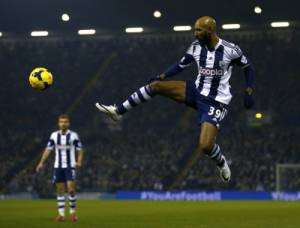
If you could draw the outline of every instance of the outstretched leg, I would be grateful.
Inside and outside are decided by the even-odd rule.
[[[150,86],[152,94],[157,95],[161,95],[172,99],[176,101],[181,103],[185,101],[186,91],[186,82],[184,81],[154,81],[150,83]]]
[[[185,89],[186,85],[185,81],[154,81],[149,84],[145,86],[140,88],[139,90],[135,92],[125,101],[119,106],[117,108],[118,113],[122,115],[134,107],[141,103],[146,102],[156,95],[161,95],[172,99],[178,102],[183,102],[185,98]]]
[[[102,112],[108,115],[114,120],[116,121],[121,119],[121,116],[133,108],[137,106],[141,103],[144,103],[152,99],[156,95],[161,95],[172,99],[178,102],[185,102],[186,82],[184,81],[154,81],[149,84],[140,88],[135,92],[129,96],[127,100],[126,100],[121,104],[117,106],[107,106],[96,102],[96,107]]]

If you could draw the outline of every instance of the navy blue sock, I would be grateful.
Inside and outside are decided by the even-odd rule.
[[[220,149],[219,145],[215,144],[213,147],[212,151],[208,154],[209,157],[216,162],[217,165],[221,167],[222,166],[223,166],[225,161],[222,157],[221,149]]]
[[[121,104],[122,105],[117,106],[117,112],[122,115],[133,108],[134,106],[135,108],[138,104],[146,102],[151,99],[152,99],[153,95],[152,93],[149,85],[147,85],[142,87],[131,95],[128,99]]]

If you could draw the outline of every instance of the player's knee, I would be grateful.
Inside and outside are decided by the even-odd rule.
[[[201,142],[200,140],[199,146],[201,150],[203,153],[208,154],[210,153],[213,147],[213,143],[205,141],[206,142]]]
[[[60,194],[64,194],[65,193],[65,189],[63,187],[59,187],[58,189],[57,187],[57,193]]]
[[[68,193],[71,194],[75,194],[76,188],[75,190],[75,186],[68,186]]]
[[[76,188],[75,190],[75,186],[68,186],[68,193],[71,194],[75,194]]]

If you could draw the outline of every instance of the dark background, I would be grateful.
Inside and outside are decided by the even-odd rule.
[[[18,1],[0,1],[0,31],[4,34],[0,39],[0,74],[1,78],[0,97],[1,106],[0,119],[0,191],[5,192],[32,192],[46,195],[53,192],[51,184],[52,157],[41,174],[35,174],[35,168],[51,132],[55,130],[58,114],[69,113],[72,120],[72,129],[80,134],[86,153],[84,166],[79,172],[79,191],[95,191],[114,192],[120,190],[167,190],[171,185],[176,189],[272,191],[276,189],[276,163],[299,163],[299,119],[300,85],[299,68],[300,50],[299,17],[297,1],[213,1],[206,2],[194,1],[82,1]],[[165,70],[168,66],[179,60],[193,40],[192,32],[177,33],[172,31],[173,25],[192,24],[201,15],[209,15],[216,18],[220,37],[239,45],[246,55],[253,63],[255,70],[255,108],[247,112],[242,105],[245,86],[243,71],[236,67],[231,78],[233,98],[228,115],[222,124],[218,141],[232,168],[232,180],[230,184],[221,184],[215,164],[206,158],[197,162],[183,181],[175,182],[184,162],[197,145],[199,132],[194,111],[170,100],[158,98],[132,111],[118,124],[111,122],[94,108],[94,103],[98,101],[108,104],[120,103],[150,78]],[[54,75],[54,86],[43,92],[36,92],[29,86],[28,77],[32,69],[39,66],[47,67]],[[300,189],[299,171],[288,171],[283,174],[283,189],[293,191]],[[142,26],[153,29],[151,33],[137,34],[125,34],[123,29],[128,26]],[[188,79],[194,80],[197,73],[194,66],[174,78],[183,80]],[[33,29],[46,29],[51,31],[49,37],[34,38],[28,35]],[[97,28],[97,36],[77,36],[77,30],[82,28]],[[273,21],[289,20],[292,25],[288,28],[271,28],[269,23]],[[223,31],[220,26],[224,23],[241,23],[241,30]],[[61,22],[61,13],[68,13],[72,19],[68,22]],[[156,20],[152,15],[154,10],[160,10],[164,16]],[[254,14],[253,9],[258,4],[263,10],[261,15]],[[255,112],[263,113],[263,119],[255,119]],[[102,29],[106,34],[102,36]]]
[[[299,17],[299,2],[295,0],[279,1],[266,0],[262,1],[253,0],[251,1],[227,0],[221,1],[203,1],[193,0],[179,1],[167,0],[163,1],[155,0],[142,1],[138,0],[129,0],[125,1],[117,0],[54,0],[50,1],[44,0],[12,0],[8,1],[1,1],[0,6],[0,30],[14,33],[30,31],[34,29],[63,30],[70,30],[79,29],[82,27],[89,27],[107,29],[123,29],[128,26],[139,26],[168,29],[176,24],[193,24],[196,18],[202,15],[213,15],[219,23],[240,23],[252,27],[260,26],[264,24],[268,26],[271,21],[284,20],[288,20],[293,22],[298,25]],[[61,14],[66,12],[70,14],[72,20],[68,23],[62,23],[60,18]],[[163,17],[159,19],[155,19],[152,15],[153,11],[158,9],[163,13]],[[253,10],[256,5],[261,6],[264,12],[260,15],[253,14]]]

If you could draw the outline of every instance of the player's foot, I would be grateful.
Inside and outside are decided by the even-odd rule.
[[[99,103],[96,103],[95,105],[98,109],[98,110],[107,115],[113,120],[115,121],[119,121],[122,117],[121,115],[117,113],[117,107],[115,105],[111,105],[107,106]]]
[[[224,160],[224,162],[222,166],[218,166],[220,172],[220,176],[223,181],[225,182],[229,182],[231,177],[231,171],[227,163],[226,159],[224,155],[222,155],[222,160]]]
[[[65,221],[65,217],[60,215],[58,215],[55,220],[59,222],[64,222]]]
[[[78,220],[78,216],[77,218],[76,213],[72,213],[71,215],[70,213],[70,220],[73,222],[77,222]]]

